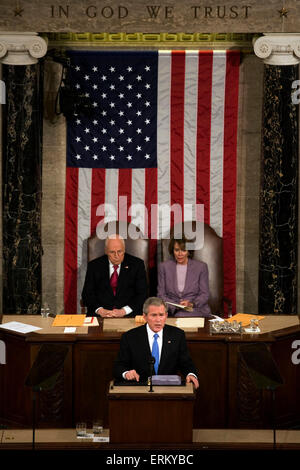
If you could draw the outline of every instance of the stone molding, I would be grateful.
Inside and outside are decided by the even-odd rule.
[[[300,33],[264,33],[264,36],[253,39],[254,52],[259,58],[263,59],[265,64],[281,66],[284,65],[296,65],[300,63]]]
[[[12,32],[6,33],[0,33],[0,62],[7,65],[29,65],[36,64],[40,58],[42,58],[47,52],[47,42],[35,32],[25,33]]]

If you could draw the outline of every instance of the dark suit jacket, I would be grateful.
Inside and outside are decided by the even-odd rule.
[[[186,314],[189,316],[205,316],[210,314],[210,308],[208,304],[209,295],[208,270],[206,263],[196,260],[188,259],[186,279],[183,292],[180,293],[178,289],[176,267],[177,264],[175,260],[171,259],[159,264],[158,271],[158,291],[157,296],[165,301],[167,301],[179,304],[181,300],[188,300],[194,303],[195,314]],[[176,312],[176,308],[168,305],[168,311],[171,316]]]
[[[97,308],[102,307],[106,309],[121,308],[128,305],[133,311],[129,316],[133,317],[138,314],[142,314],[142,310],[143,304],[147,297],[147,281],[144,263],[141,259],[125,253],[124,259],[121,265],[116,292],[116,296],[114,296],[110,283],[109,274],[109,261],[106,254],[88,263],[88,266],[82,295],[83,303],[88,309],[88,315],[94,315]]]
[[[135,369],[140,376],[140,380],[146,380],[150,374],[150,369],[149,360],[151,357],[151,352],[148,339],[146,324],[128,331],[122,335],[118,356],[114,366],[114,376],[116,380],[122,380],[122,374],[126,371]],[[163,342],[158,372],[159,375],[173,375],[181,372],[185,378],[188,373],[193,373],[197,376],[197,372],[187,348],[184,331],[176,327],[165,325],[163,332]]]

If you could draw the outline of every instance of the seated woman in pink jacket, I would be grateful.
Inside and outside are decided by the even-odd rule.
[[[210,308],[208,304],[209,293],[208,274],[208,269],[206,263],[192,259],[194,252],[186,250],[186,244],[188,241],[183,235],[183,239],[171,239],[169,245],[169,252],[173,258],[159,264],[158,269],[158,289],[157,296],[167,302],[178,304],[193,310],[189,311],[168,304],[168,310],[169,316],[181,317],[186,316],[210,316]]]

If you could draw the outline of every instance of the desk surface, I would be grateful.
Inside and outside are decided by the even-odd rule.
[[[273,439],[273,431],[269,429],[193,429],[193,445],[202,444],[207,450],[212,446],[222,448],[232,448],[240,446],[251,446],[257,448],[268,445],[272,449]],[[49,444],[54,448],[58,447],[63,448],[70,447],[78,449],[89,447],[107,448],[109,444],[102,442],[92,442],[92,439],[78,439],[74,428],[66,429],[37,429],[35,437],[36,448]],[[32,440],[32,429],[12,429],[0,431],[0,449],[7,448],[30,447]],[[283,448],[300,448],[300,430],[277,430],[276,435],[276,439],[278,447]],[[100,437],[109,437],[109,429],[104,429]]]
[[[21,322],[42,328],[42,329],[27,335],[38,337],[42,335],[52,336],[61,335],[71,340],[78,335],[78,339],[88,336],[89,338],[101,336],[102,339],[114,337],[118,337],[124,332],[139,326],[133,318],[111,319],[99,319],[99,326],[80,327],[76,329],[76,333],[64,333],[64,327],[52,327],[53,318],[43,318],[38,315],[4,315],[2,324],[13,321],[17,321]],[[261,333],[250,334],[244,333],[241,335],[223,334],[211,335],[209,332],[209,321],[205,319],[204,327],[199,329],[191,328],[183,328],[190,338],[201,339],[208,339],[210,338],[215,340],[219,337],[221,339],[243,339],[247,340],[255,338],[257,339],[261,336],[283,331],[287,332],[288,328],[296,329],[300,328],[300,324],[299,317],[295,315],[268,315],[259,322]],[[167,318],[167,324],[176,325],[176,318]]]
[[[180,395],[180,396],[184,395],[193,397],[194,393],[194,389],[192,384],[188,383],[182,386],[153,386],[153,392],[149,394],[149,386],[132,386],[128,385],[117,386],[113,385],[112,387],[113,382],[111,382],[109,389],[109,395],[113,396],[114,395],[124,395],[129,394],[138,395],[142,394],[147,396],[147,397],[151,396],[160,395]]]

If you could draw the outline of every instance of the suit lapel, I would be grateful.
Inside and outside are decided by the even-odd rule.
[[[152,355],[149,343],[147,330],[146,325],[146,324],[141,327],[141,332],[139,340],[139,344],[136,345],[139,356],[139,360],[140,360],[143,367],[147,369],[147,364],[149,364],[149,372],[150,370],[150,366],[149,361]]]
[[[168,354],[170,346],[172,342],[172,341],[168,328],[165,326],[163,330],[163,342],[162,346],[161,355],[158,372],[164,365],[167,359]]]
[[[177,271],[176,266],[177,266],[176,261],[174,261],[171,266],[172,272],[171,271],[173,284],[173,289],[176,293],[178,297],[180,297],[180,293],[178,289]]]
[[[110,276],[109,265],[109,261],[107,256],[106,254],[106,259],[104,263],[103,272],[104,281],[106,282],[107,287],[110,291],[113,296],[113,292],[112,289],[110,285]]]
[[[119,276],[118,278],[117,291],[118,292],[121,290],[126,283],[126,278],[129,274],[130,276],[130,263],[128,262],[128,258],[126,254],[125,254],[123,262],[121,264]]]
[[[191,279],[190,281],[190,277],[192,277],[192,264],[190,259],[188,259],[187,268],[185,283],[184,288],[182,293],[183,299],[186,292],[186,287],[190,285]]]

